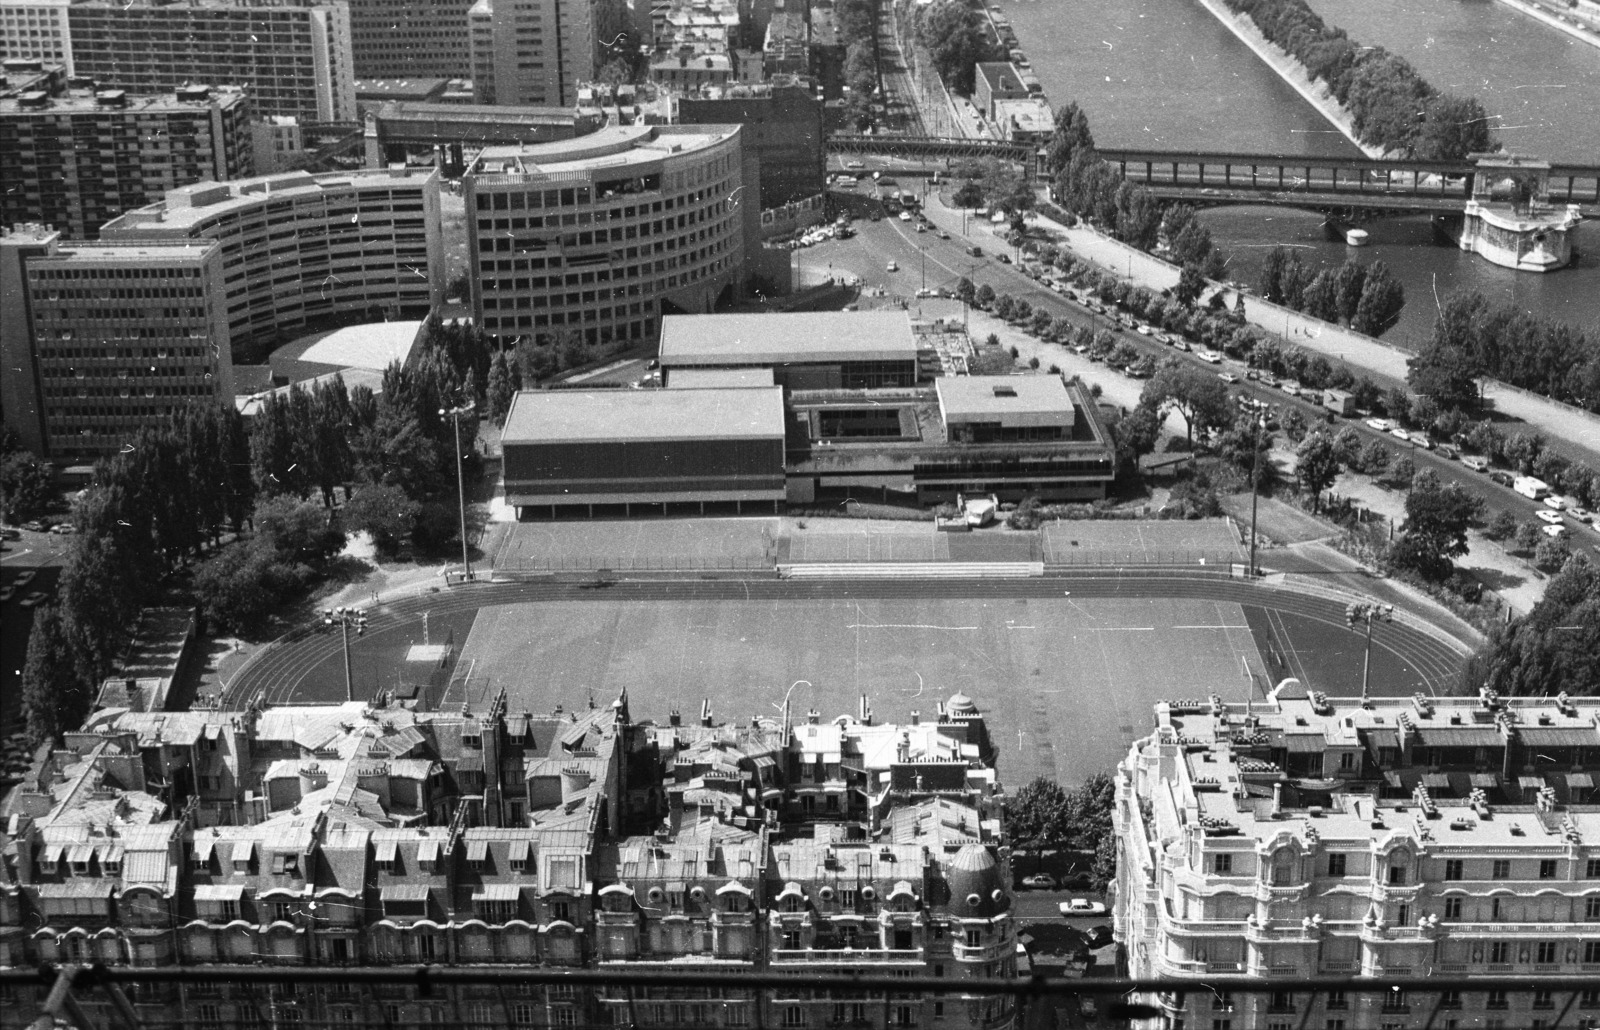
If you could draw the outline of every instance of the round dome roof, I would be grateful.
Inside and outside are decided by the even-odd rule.
[[[977,709],[975,702],[963,692],[959,691],[951,696],[947,703],[947,710],[953,714],[969,714],[976,713]]]
[[[950,861],[946,871],[946,878],[950,893],[950,911],[958,917],[990,917],[1004,910],[1009,902],[1009,896],[1004,889],[998,865],[992,853],[981,844],[972,843],[964,846]]]

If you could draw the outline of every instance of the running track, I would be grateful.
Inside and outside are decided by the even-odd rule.
[[[507,582],[460,587],[451,592],[401,599],[369,610],[368,639],[406,628],[426,609],[435,616],[509,603],[538,602],[580,603],[591,600],[634,601],[930,598],[934,599],[1051,598],[1070,592],[1074,598],[1187,598],[1238,603],[1305,617],[1345,631],[1345,602],[1213,576],[1183,576],[1167,572],[1079,575],[1010,580],[879,580],[875,579],[622,581],[602,587],[553,581]],[[291,703],[304,676],[341,652],[340,635],[302,630],[265,646],[233,677],[224,694],[224,707],[241,706],[258,692],[271,704]],[[1386,626],[1381,639],[1374,639],[1373,648],[1389,651],[1418,670],[1430,688],[1437,692],[1453,686],[1466,657],[1467,644],[1447,642],[1398,620]]]

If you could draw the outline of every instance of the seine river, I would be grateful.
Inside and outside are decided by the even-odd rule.
[[[1194,0],[989,0],[1008,18],[1053,104],[1075,100],[1086,108],[1098,143],[1107,147],[1250,152],[1313,156],[1360,156],[1356,149]],[[1474,95],[1484,104],[1508,149],[1555,159],[1600,164],[1600,49],[1579,42],[1491,0],[1411,0],[1378,4],[1365,0],[1310,0],[1315,10],[1361,43],[1379,43],[1411,62],[1425,78],[1446,91]],[[1374,244],[1354,253],[1387,262],[1407,287],[1407,313],[1387,338],[1403,345],[1425,341],[1433,321],[1434,297],[1465,288],[1585,327],[1600,339],[1600,223],[1579,231],[1585,252],[1577,267],[1546,275],[1511,272],[1434,241],[1426,218],[1383,219],[1366,225]],[[1223,208],[1205,214],[1214,234],[1231,255],[1231,276],[1252,283],[1262,258],[1275,243],[1296,246],[1306,260],[1337,264],[1352,251],[1324,237],[1320,215],[1284,208]]]

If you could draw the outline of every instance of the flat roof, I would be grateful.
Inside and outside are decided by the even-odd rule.
[[[659,358],[663,366],[803,363],[841,361],[916,361],[919,350],[906,311],[828,312],[750,314],[670,315],[662,317]]]
[[[689,390],[621,389],[521,391],[515,397],[502,434],[502,445],[561,443],[617,443],[638,440],[685,440],[784,439],[785,425],[782,388],[771,386]]]
[[[975,417],[1013,415],[1023,413],[1048,413],[1065,412],[1070,422],[1074,404],[1064,382],[1056,375],[944,376],[934,382],[946,420],[963,420]]]
[[[741,130],[739,125],[684,126],[680,125],[608,125],[594,132],[571,139],[534,143],[484,147],[468,171],[468,177],[493,177],[501,175],[559,176],[564,173],[604,173],[608,171],[626,171],[635,166],[649,166],[669,158],[707,149],[737,134]]]

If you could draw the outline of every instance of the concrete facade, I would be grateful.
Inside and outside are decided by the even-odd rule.
[[[591,0],[477,0],[468,11],[470,60],[475,102],[480,104],[570,106],[576,103],[578,84],[596,77],[596,45],[593,33],[593,5]]]
[[[73,69],[70,22],[66,11],[74,0],[14,0],[0,6],[0,58],[35,60],[64,67],[69,75],[75,74]]]
[[[761,176],[760,205],[765,210],[819,195],[824,192],[826,176],[826,150],[819,144],[825,138],[823,105],[809,88],[798,82],[736,87],[695,97],[677,98],[674,122],[693,125],[737,123],[744,127],[742,136],[759,165]]]
[[[354,68],[358,79],[414,79],[420,77],[469,77],[471,64],[467,13],[474,0],[349,0]]]
[[[221,246],[214,244],[139,242],[63,243],[58,233],[35,226],[9,231],[0,240],[0,294],[7,302],[0,356],[6,362],[5,419],[27,449],[60,463],[85,463],[117,450],[142,427],[156,425],[186,405],[201,400],[232,403],[231,352]]]
[[[257,114],[295,116],[306,122],[356,122],[357,114],[349,5],[338,0],[86,0],[68,7],[75,74],[135,92],[165,93],[190,83],[247,84]]]
[[[216,240],[221,244],[231,340],[236,351],[256,357],[315,322],[349,316],[365,320],[424,317],[441,295],[444,284],[437,170],[383,170],[342,173],[290,173],[225,183],[202,183],[168,192],[162,201],[131,212],[102,227],[103,240]]]
[[[72,239],[94,238],[103,222],[158,199],[166,190],[204,180],[228,180],[254,175],[256,165],[249,98],[241,90],[192,87],[177,92],[153,96],[129,95],[120,90],[71,90],[53,97],[36,92],[0,97],[0,177],[8,186],[0,195],[0,223],[37,222],[58,226]]]
[[[664,302],[681,310],[706,311],[741,287],[745,254],[759,237],[759,207],[740,198],[759,189],[742,168],[740,127],[614,126],[573,140],[536,145],[485,148],[464,177],[475,319],[490,334],[507,340],[525,336],[552,340],[567,332],[581,333],[587,341],[656,339]]]

